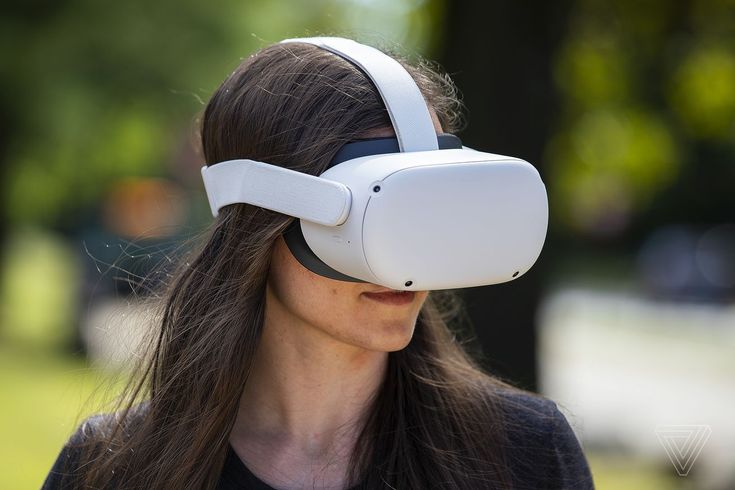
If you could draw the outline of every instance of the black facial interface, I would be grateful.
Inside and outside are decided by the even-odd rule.
[[[295,219],[284,232],[283,236],[291,252],[298,261],[305,267],[316,274],[332,279],[351,282],[367,282],[344,274],[335,270],[319,259],[309,247],[302,233],[299,219]],[[365,156],[401,152],[397,137],[385,137],[361,140],[345,144],[337,153],[327,168],[331,168],[342,162]],[[441,134],[437,136],[439,149],[459,149],[463,148],[461,140],[457,136],[450,134]]]
[[[327,168],[333,167],[345,161],[365,156],[400,152],[398,140],[396,137],[383,137],[360,140],[345,144],[336,154]],[[439,149],[462,149],[462,141],[456,136],[451,134],[443,133],[437,136],[438,144]]]
[[[351,282],[367,282],[362,280],[343,274],[330,267],[320,259],[316,255],[310,248],[304,238],[300,225],[300,219],[294,219],[293,221],[283,233],[284,238],[291,252],[294,256],[304,267],[318,275],[332,279]]]

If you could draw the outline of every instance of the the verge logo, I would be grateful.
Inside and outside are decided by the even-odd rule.
[[[693,465],[710,436],[712,431],[710,425],[660,425],[656,427],[656,434],[660,442],[664,448],[671,462],[674,466],[679,476],[687,476]]]

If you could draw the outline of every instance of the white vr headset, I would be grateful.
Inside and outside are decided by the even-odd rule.
[[[523,275],[535,263],[544,244],[548,221],[547,192],[537,170],[531,164],[518,158],[481,152],[463,146],[455,135],[436,134],[426,102],[412,78],[398,61],[374,48],[347,39],[331,37],[287,39],[281,43],[299,42],[315,44],[352,62],[374,82],[388,111],[397,137],[363,140],[344,145],[326,170],[318,177],[267,163],[245,159],[225,161],[202,168],[202,175],[213,216],[225,205],[247,203],[298,218],[283,235],[294,257],[311,272],[337,280],[372,283],[398,290],[433,290],[462,288],[502,283]]]

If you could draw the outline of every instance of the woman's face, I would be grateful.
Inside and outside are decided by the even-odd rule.
[[[415,291],[410,303],[398,305],[376,301],[363,293],[390,290],[387,288],[368,283],[358,283],[334,280],[315,274],[300,264],[291,253],[282,236],[278,237],[274,248],[268,282],[266,315],[270,316],[266,321],[282,321],[324,334],[334,340],[372,351],[395,351],[404,348],[411,339],[419,312],[429,291]]]
[[[408,304],[389,304],[372,299],[367,293],[392,290],[375,284],[338,281],[315,274],[300,264],[290,251],[283,237],[279,236],[274,248],[268,282],[266,321],[286,322],[327,335],[332,339],[368,350],[389,352],[403,349],[411,339],[419,312],[428,295],[428,291],[416,291]],[[392,127],[368,132],[365,137],[376,137],[391,136],[395,134]],[[431,111],[436,131],[441,133],[442,129],[435,113]]]

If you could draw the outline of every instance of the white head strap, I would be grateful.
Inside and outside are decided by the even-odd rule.
[[[438,150],[437,135],[426,102],[412,77],[398,61],[377,49],[349,39],[331,37],[289,38],[280,43],[299,42],[313,44],[347,59],[360,68],[372,81],[377,88],[386,106],[399,142],[400,151],[404,152]]]

